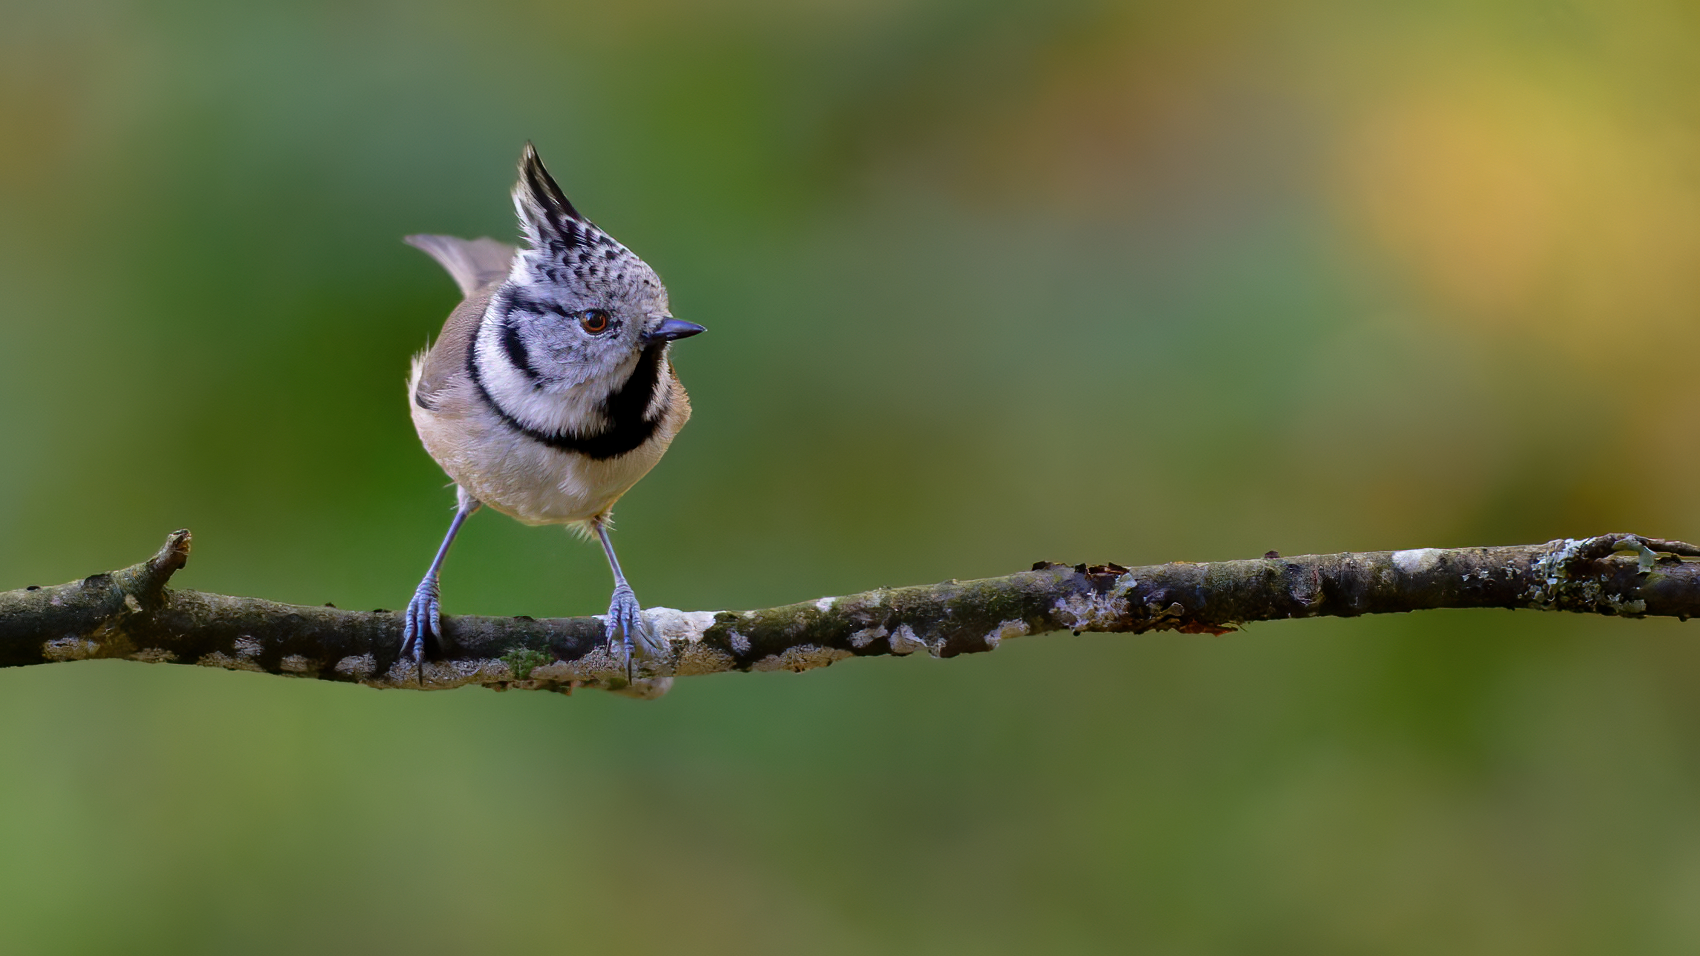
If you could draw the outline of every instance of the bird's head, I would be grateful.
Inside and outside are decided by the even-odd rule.
[[[615,388],[630,375],[641,355],[654,349],[664,353],[670,341],[701,332],[703,327],[671,317],[666,289],[652,268],[575,209],[543,165],[531,143],[525,144],[513,197],[527,246],[514,259],[509,276],[491,300],[487,317],[500,325],[494,329],[510,362],[540,390],[554,393],[601,382]]]

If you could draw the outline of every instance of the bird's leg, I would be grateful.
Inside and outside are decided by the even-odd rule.
[[[634,645],[638,654],[649,661],[663,658],[665,645],[650,633],[642,616],[641,608],[619,565],[609,534],[605,516],[598,516],[590,520],[602,544],[614,578],[615,585],[606,621],[606,633],[609,649],[612,654],[617,637],[625,651],[628,680],[634,679],[633,656]]]
[[[465,520],[482,505],[463,489],[457,486],[457,511],[433,561],[410,601],[405,613],[401,653],[404,658],[411,655],[422,681],[422,664],[425,653],[427,636],[441,638],[440,606],[438,577],[441,566],[451,545]]]

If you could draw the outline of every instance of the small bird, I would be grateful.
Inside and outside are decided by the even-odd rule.
[[[462,523],[483,504],[530,525],[564,525],[600,540],[613,574],[614,590],[605,623],[610,652],[623,649],[629,677],[634,654],[656,660],[666,649],[646,628],[636,596],[622,572],[609,536],[610,513],[616,501],[655,465],[691,414],[689,399],[669,360],[670,342],[702,332],[704,327],[671,316],[666,289],[652,268],[574,209],[529,142],[524,146],[512,195],[526,245],[520,249],[492,240],[416,234],[404,240],[427,253],[449,272],[464,296],[431,346],[413,360],[408,388],[412,418],[424,447],[457,485],[457,509],[447,534],[406,610],[401,656],[411,656],[422,675],[427,638],[441,637],[438,571]]]

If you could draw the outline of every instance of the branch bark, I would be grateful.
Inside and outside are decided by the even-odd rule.
[[[1686,618],[1700,613],[1700,562],[1700,548],[1683,542],[1616,534],[1522,546],[1348,553],[1150,566],[1036,564],[1032,570],[995,578],[878,590],[761,610],[684,612],[660,607],[645,611],[647,621],[671,644],[672,660],[648,666],[643,677],[628,683],[623,661],[603,647],[601,618],[549,619],[444,616],[444,638],[421,670],[398,655],[403,615],[393,611],[358,612],[167,588],[168,580],[188,561],[190,533],[173,532],[159,552],[142,564],[65,584],[0,593],[0,668],[99,658],[193,664],[398,688],[442,689],[470,684],[565,691],[589,685],[647,698],[665,692],[673,677],[728,671],[808,670],[851,657],[928,653],[940,658],[993,650],[1008,638],[1058,631],[1225,633],[1251,621],[1454,608],[1498,608]]]

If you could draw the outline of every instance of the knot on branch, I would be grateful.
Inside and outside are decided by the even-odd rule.
[[[172,533],[157,553],[145,562],[120,570],[96,574],[67,584],[0,593],[0,664],[21,664],[131,655],[135,652],[130,633],[151,630],[151,621],[167,603],[166,585],[173,573],[185,565],[189,550],[190,532],[182,530]]]
[[[135,566],[118,573],[125,579],[123,586],[126,593],[145,606],[152,606],[158,603],[163,596],[165,588],[173,574],[185,567],[189,556],[192,536],[188,529],[181,529],[171,533],[160,549],[151,557],[141,564]]]
[[[1531,606],[1546,609],[1583,611],[1639,618],[1647,612],[1647,603],[1639,594],[1643,580],[1660,564],[1681,564],[1683,556],[1700,557],[1700,547],[1685,542],[1626,534],[1607,534],[1583,539],[1557,539],[1549,542],[1532,566],[1537,579],[1527,595]],[[1636,558],[1635,576],[1627,579],[1595,566],[1608,561],[1612,556],[1625,553],[1634,554]]]

